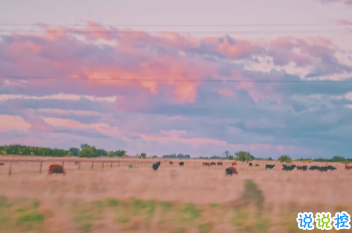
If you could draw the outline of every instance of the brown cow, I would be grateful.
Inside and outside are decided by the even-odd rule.
[[[222,162],[218,162],[217,165],[220,166],[220,165],[223,166],[223,163]]]
[[[351,168],[351,166],[349,166],[345,165],[345,169],[348,170],[352,169]]]
[[[210,163],[206,162],[203,162],[203,166],[210,166]]]
[[[233,167],[233,165],[237,165],[236,161],[235,163],[234,161],[232,164]]]
[[[65,175],[65,172],[62,166],[61,165],[53,164],[55,165],[50,165],[49,168],[48,174],[59,173],[61,173]]]
[[[171,165],[174,163],[171,161],[168,163]]]
[[[230,167],[226,169],[226,174],[229,175],[238,174],[238,173],[235,167]]]

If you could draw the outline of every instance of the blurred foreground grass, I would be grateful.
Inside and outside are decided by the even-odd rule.
[[[278,232],[283,233],[293,233],[303,231],[298,229],[296,220],[297,212],[303,212],[294,203],[282,209],[278,217],[272,217],[270,208],[265,208],[263,195],[254,182],[247,180],[240,199],[226,205],[214,203],[201,205],[186,203],[152,200],[141,200],[137,199],[119,200],[111,198],[89,202],[61,198],[58,202],[60,207],[55,206],[54,203],[47,203],[43,209],[40,201],[36,199],[20,198],[16,199],[0,196],[0,233],[18,233],[22,232],[41,233],[75,232],[80,233],[89,232],[96,233],[110,232],[129,233],[143,232],[164,233],[186,233],[190,232],[209,233],[221,232],[262,233]],[[338,205],[335,210],[347,209]],[[313,230],[313,233],[321,230]],[[342,230],[339,232],[348,232]]]

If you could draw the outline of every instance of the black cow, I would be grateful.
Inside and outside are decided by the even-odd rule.
[[[259,164],[256,164],[255,167],[259,167]]]
[[[320,170],[320,167],[318,166],[312,166],[308,169],[313,170]]]
[[[157,170],[160,165],[160,161],[158,161],[158,162],[153,164],[152,167],[154,171]]]
[[[268,165],[267,163],[266,168],[267,169],[274,169],[272,168],[276,165]]]
[[[227,168],[226,169],[226,175],[231,175],[232,176],[233,175],[233,171],[231,169]]]
[[[281,165],[283,166],[282,170],[288,171],[292,171],[296,166],[297,165],[291,165],[289,166],[285,165]]]
[[[1,166],[5,165],[5,163],[0,163],[0,167]]]
[[[301,170],[306,171],[307,170],[307,166],[297,166],[297,170]]]
[[[216,166],[216,163],[215,162],[211,162],[211,164],[209,165],[214,166],[212,165]]]
[[[52,171],[51,175],[52,174],[54,173],[59,174],[65,174],[65,173],[62,167],[55,167]]]
[[[226,171],[226,175],[231,175],[236,174],[237,176],[238,173],[235,167],[230,167],[225,170]]]
[[[180,166],[184,166],[184,162],[180,162],[179,164]]]
[[[336,168],[330,165],[326,168],[329,170],[336,170]]]
[[[249,166],[252,166],[252,163],[249,163]]]

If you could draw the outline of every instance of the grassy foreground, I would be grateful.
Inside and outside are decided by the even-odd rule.
[[[293,205],[283,210],[279,218],[271,218],[271,209],[264,207],[264,198],[261,192],[251,180],[247,180],[241,198],[234,203],[226,205],[216,204],[197,205],[186,203],[134,199],[122,200],[111,198],[89,202],[84,202],[77,200],[61,199],[57,201],[62,208],[41,206],[40,200],[24,198],[12,199],[4,196],[0,196],[0,232],[12,233],[29,232],[34,233],[83,232],[114,232],[129,233],[144,232],[163,233],[167,232],[174,233],[183,233],[194,232],[205,233],[226,232],[261,233],[273,232],[288,233],[302,232],[298,229],[296,220],[298,209]],[[313,230],[312,232],[320,232],[320,230]],[[347,232],[342,230],[339,232]]]

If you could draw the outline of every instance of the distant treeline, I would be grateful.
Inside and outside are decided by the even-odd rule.
[[[51,156],[56,157],[70,156],[87,157],[87,158],[96,157],[106,156],[111,157],[128,157],[127,151],[123,150],[111,151],[107,151],[103,149],[99,149],[93,146],[86,144],[81,144],[80,148],[75,148],[73,147],[68,150],[62,149],[42,147],[28,146],[17,144],[8,145],[0,146],[0,153],[4,155],[8,154],[19,155]],[[197,157],[200,159],[224,159],[233,160],[244,161],[248,162],[255,159],[258,160],[273,160],[272,157],[266,158],[261,158],[255,157],[248,152],[244,151],[235,152],[232,156],[229,151],[226,151],[222,154],[226,155],[223,157],[216,155],[208,157]],[[310,162],[314,161],[319,162],[341,162],[345,163],[352,162],[352,158],[347,158],[340,156],[335,156],[331,159],[318,158],[316,159],[306,159],[308,158],[295,159],[295,161],[301,161]],[[180,153],[176,154],[163,155],[162,158],[170,158],[189,159],[192,157],[188,154],[184,154]],[[291,163],[292,159],[286,155],[282,155],[277,159],[282,162]],[[147,158],[147,153],[142,153],[132,157]],[[157,158],[157,156],[152,156],[153,158]]]
[[[299,161],[305,161],[309,160],[319,162],[344,162],[349,161],[347,162],[352,162],[352,158],[347,158],[340,156],[333,156],[333,158],[331,159],[318,158],[316,159],[306,159],[300,158],[302,159],[296,159]]]
[[[10,145],[0,146],[0,150],[1,154],[8,154],[27,155],[32,155],[45,156],[62,157],[68,154],[68,151],[63,149],[54,149],[43,147],[37,147],[20,145],[14,144],[16,145]]]
[[[175,155],[177,154],[175,154],[163,155],[162,158],[178,158],[189,159],[191,158],[189,154],[186,154],[184,155],[180,153],[180,154]]]

